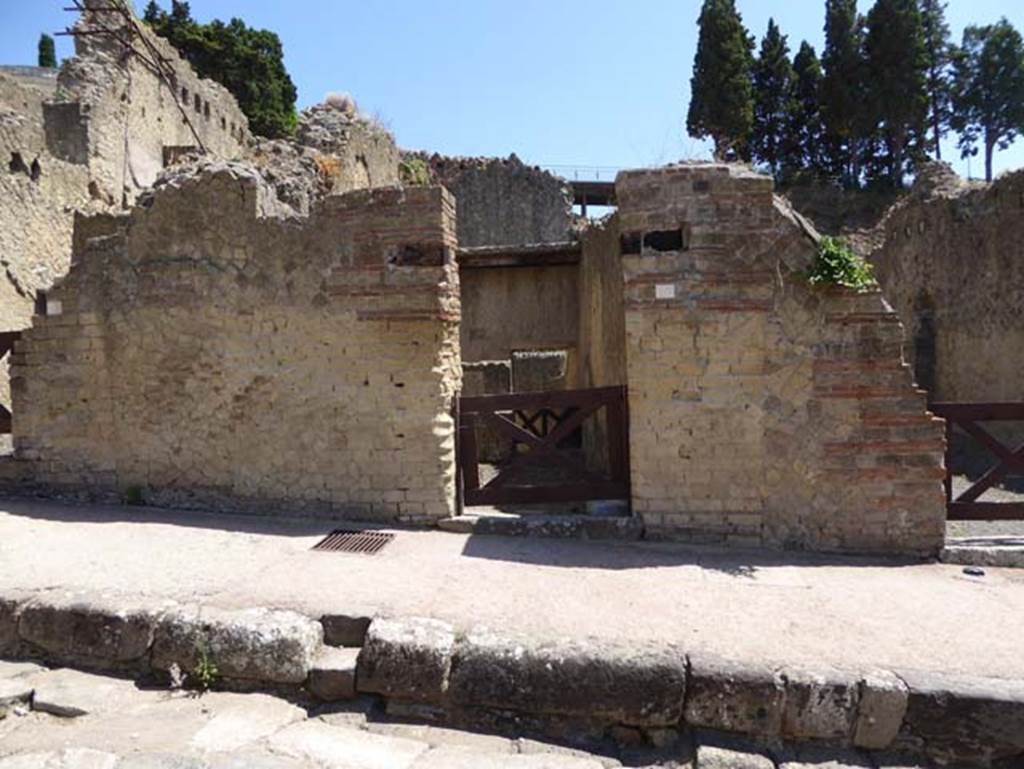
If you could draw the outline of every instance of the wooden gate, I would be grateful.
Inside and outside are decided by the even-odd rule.
[[[995,421],[1024,421],[1024,402],[1006,403],[957,403],[942,402],[930,404],[929,410],[946,420],[946,461],[947,473],[945,483],[947,502],[947,516],[949,520],[997,520],[1024,519],[1024,502],[978,502],[979,497],[1012,472],[1016,475],[1024,476],[1024,443],[1013,448],[1006,446],[977,423]],[[968,434],[995,456],[998,462],[983,473],[969,488],[953,499],[951,466],[953,437],[955,426]]]
[[[629,499],[628,424],[625,386],[600,388],[466,397],[458,399],[458,458],[462,503],[467,506],[621,499]],[[509,457],[489,469],[497,473],[482,484],[477,445],[477,426],[487,424],[512,443],[513,451]],[[602,445],[606,460],[605,471],[588,468],[580,450],[571,447],[585,422],[596,417],[604,409],[604,425]],[[552,471],[546,479],[537,477],[545,469]]]

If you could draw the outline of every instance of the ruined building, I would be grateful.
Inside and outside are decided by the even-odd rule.
[[[926,216],[913,203],[890,213],[876,262],[884,293],[810,286],[805,275],[817,250],[817,234],[773,191],[771,180],[734,166],[695,164],[622,172],[614,185],[618,212],[597,223],[576,219],[567,183],[519,161],[400,154],[391,136],[344,104],[323,104],[304,112],[295,141],[252,138],[230,95],[195,77],[169,50],[175,86],[107,41],[86,37],[51,95],[4,78],[4,148],[13,154],[5,181],[19,196],[3,213],[24,228],[5,231],[13,258],[4,330],[24,330],[11,355],[14,454],[0,469],[20,489],[188,507],[450,526],[483,500],[621,502],[615,510],[651,537],[848,552],[935,554],[944,540],[943,432],[903,355],[905,328],[913,340],[918,382],[926,383],[928,349],[935,349],[935,382],[955,397],[980,397],[942,373],[943,361],[960,357],[960,320],[941,311],[958,280],[934,274],[910,243],[930,236],[961,249],[977,236],[953,223],[957,216],[981,221],[1020,202],[997,186],[991,196],[935,203]],[[544,458],[545,479],[514,475],[528,449]],[[414,158],[426,168],[426,178],[400,185],[400,166]],[[1001,279],[1018,281],[995,250],[983,253]],[[999,329],[1016,328],[1011,305]],[[970,332],[986,335],[995,313]]]

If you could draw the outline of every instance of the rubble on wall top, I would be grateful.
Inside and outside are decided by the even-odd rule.
[[[370,119],[359,114],[353,101],[344,97],[334,98],[334,95],[327,95],[331,101],[308,107],[300,113],[295,138],[298,144],[314,148],[323,152],[337,152],[348,144],[353,128],[357,127],[374,131],[391,136],[387,130]]]

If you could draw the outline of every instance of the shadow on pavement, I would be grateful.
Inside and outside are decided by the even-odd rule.
[[[917,559],[829,555],[793,551],[745,550],[662,542],[642,542],[588,541],[481,535],[472,535],[467,540],[462,552],[465,557],[566,568],[591,568],[614,570],[629,570],[692,565],[697,568],[721,572],[732,576],[752,578],[758,570],[783,567],[902,567],[920,565],[923,561]]]

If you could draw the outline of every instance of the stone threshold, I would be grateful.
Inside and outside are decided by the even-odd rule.
[[[191,672],[204,651],[215,663],[227,689],[303,692],[331,702],[368,694],[383,698],[388,715],[500,732],[534,731],[565,739],[575,735],[659,745],[679,734],[708,730],[749,738],[766,745],[816,744],[880,757],[894,752],[946,764],[991,768],[1024,761],[1024,681],[957,676],[909,670],[844,670],[824,665],[814,668],[727,659],[667,645],[601,643],[583,638],[546,641],[479,627],[463,632],[445,622],[423,618],[308,617],[295,612],[263,608],[232,610],[105,594],[88,595],[63,591],[0,592],[0,658],[38,660],[44,663],[167,679],[172,667]],[[344,653],[324,640],[353,643]]]
[[[576,539],[634,541],[643,538],[644,528],[641,519],[635,516],[598,516],[582,514],[551,515],[547,514],[479,514],[468,513],[439,520],[436,526],[442,530],[456,533],[477,535],[526,536]]]
[[[1024,568],[1024,536],[994,536],[992,537],[965,537],[948,539],[938,559],[944,563],[983,567],[995,567]]]

